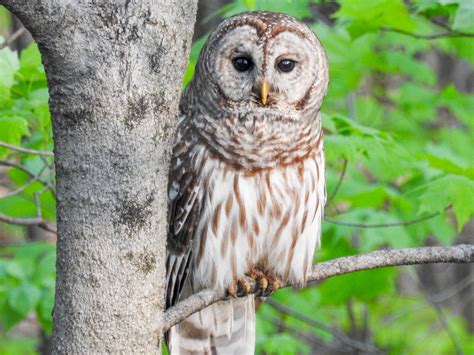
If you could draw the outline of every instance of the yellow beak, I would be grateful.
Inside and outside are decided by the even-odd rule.
[[[267,101],[267,99],[269,91],[269,86],[267,82],[265,81],[263,81],[263,82],[260,89],[260,98],[263,105],[266,105]]]

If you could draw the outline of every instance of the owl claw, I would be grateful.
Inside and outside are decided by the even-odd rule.
[[[276,277],[271,276],[267,276],[268,278],[268,286],[265,292],[262,296],[263,297],[267,297],[277,290],[282,286],[281,281]]]
[[[257,290],[256,295],[262,297],[267,297],[282,286],[278,278],[269,275],[257,269],[253,269],[253,270],[249,272],[249,276],[256,281],[257,285]]]
[[[248,274],[252,279],[256,281],[256,295],[258,296],[262,296],[265,292],[269,285],[269,284],[268,280],[266,276],[262,271],[256,269],[252,269]]]
[[[229,296],[236,297],[242,297],[248,295],[251,291],[251,286],[247,279],[244,277],[242,278],[238,278],[232,282],[230,286],[227,288],[227,292]]]
[[[256,281],[256,290],[255,294],[260,297],[268,297],[274,292],[281,287],[281,281],[276,277],[265,273],[257,269],[253,269],[246,275]],[[242,297],[246,296],[252,292],[252,288],[246,276],[240,278],[236,278],[230,285],[227,289],[227,295],[235,298],[238,297]]]

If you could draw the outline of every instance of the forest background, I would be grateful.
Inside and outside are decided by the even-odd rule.
[[[328,196],[321,249],[316,252],[315,262],[381,249],[437,245],[473,244],[474,181],[474,96],[474,2],[467,0],[399,0],[341,1],[280,0],[232,1],[200,0],[193,47],[184,85],[191,79],[199,51],[210,29],[223,18],[248,10],[268,10],[287,13],[307,22],[319,37],[328,52],[331,80],[328,95],[323,106]],[[474,353],[474,270],[471,264],[445,264],[373,270],[336,277],[299,291],[284,289],[277,292],[258,311],[257,354],[319,353],[394,353],[432,354]],[[48,354],[55,281],[55,182],[53,144],[46,78],[37,47],[19,21],[0,6],[0,108],[0,354]]]

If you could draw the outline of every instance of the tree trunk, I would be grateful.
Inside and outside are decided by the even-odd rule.
[[[18,16],[39,44],[48,79],[55,145],[55,159],[57,178],[57,216],[58,222],[56,298],[54,312],[53,353],[159,353],[163,315],[165,278],[166,194],[170,141],[173,137],[182,79],[188,56],[196,10],[196,0],[89,1],[25,0],[0,0],[9,9]]]

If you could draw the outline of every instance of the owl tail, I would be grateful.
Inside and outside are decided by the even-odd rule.
[[[168,346],[171,355],[203,354],[232,355],[230,354],[243,355],[253,355],[255,347],[255,305],[254,296],[250,295],[243,298],[238,298],[221,301],[208,307],[201,311],[192,315],[174,327],[169,331]]]

